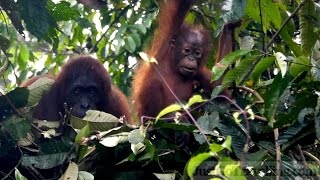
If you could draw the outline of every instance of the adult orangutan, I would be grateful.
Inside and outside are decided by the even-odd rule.
[[[65,102],[70,110],[71,108],[71,114],[80,118],[84,117],[87,110],[100,110],[111,114],[119,118],[124,115],[130,124],[131,122],[131,118],[130,109],[125,95],[114,85],[111,82],[110,76],[104,67],[98,60],[88,56],[81,56],[70,59],[63,67],[57,77],[48,77],[55,80],[55,81],[50,90],[44,95],[35,108],[33,112],[33,117],[38,119],[53,120],[61,120],[60,113],[64,114],[65,112],[64,104]],[[29,85],[40,77],[36,77],[31,79],[22,85],[24,87]]]

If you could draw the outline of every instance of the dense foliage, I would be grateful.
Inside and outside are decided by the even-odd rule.
[[[77,177],[86,179],[112,177],[116,179],[142,178],[151,177],[161,179],[197,178],[201,177],[227,179],[244,179],[248,177],[279,179],[281,175],[287,179],[320,177],[320,97],[320,45],[319,41],[320,13],[320,2],[312,0],[205,0],[197,1],[185,21],[202,25],[210,30],[214,44],[214,53],[209,57],[207,66],[213,70],[213,81],[222,78],[222,84],[214,89],[210,99],[203,99],[199,96],[194,96],[185,104],[175,104],[163,110],[155,120],[138,127],[123,125],[113,129],[116,120],[112,115],[90,110],[84,120],[66,117],[70,124],[63,124],[63,131],[58,127],[61,122],[47,122],[30,118],[32,109],[42,95],[53,83],[45,79],[31,88],[19,88],[19,83],[32,76],[45,73],[55,74],[68,58],[73,54],[92,54],[104,63],[116,85],[129,96],[132,76],[136,65],[147,46],[157,25],[156,19],[158,11],[157,1],[141,0],[118,1],[84,0],[0,0],[0,74],[2,78],[0,85],[0,161],[0,178],[24,179],[23,175],[29,179],[60,178]],[[219,63],[225,66],[214,66],[217,47],[217,37],[225,23],[240,21],[240,26],[236,28],[234,45],[236,50],[228,55]],[[181,109],[194,113],[197,123],[193,125],[180,123],[170,123],[161,120],[161,115]],[[224,88],[232,92],[233,99],[219,94]],[[201,102],[201,110],[193,108],[195,103]],[[190,141],[181,145],[181,139]]]

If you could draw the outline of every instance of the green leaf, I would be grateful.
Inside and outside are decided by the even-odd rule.
[[[230,164],[225,166],[223,171],[225,176],[229,178],[228,179],[244,180],[248,179],[244,176],[244,174],[241,168],[240,163],[236,163],[238,164]]]
[[[283,149],[293,144],[299,140],[299,136],[304,136],[300,134],[302,134],[305,127],[306,128],[309,124],[309,122],[305,120],[305,117],[308,115],[313,115],[314,111],[312,108],[303,108],[299,113],[298,117],[298,121],[294,122],[294,124],[288,127],[285,132],[280,135],[278,141],[279,145],[283,145],[287,143],[289,144],[281,147]]]
[[[127,31],[127,27],[129,27],[127,25],[123,25],[119,27],[116,34],[116,39],[121,38],[122,38],[123,34]]]
[[[139,48],[141,45],[141,40],[139,35],[137,34],[131,34],[130,36],[133,38],[137,48]]]
[[[256,152],[250,153],[249,152],[246,156],[246,162],[248,162],[248,165],[253,167],[255,168],[259,168],[261,165],[261,163],[266,156],[268,155],[268,151],[267,151],[265,146],[261,143],[262,144],[258,144],[262,146],[263,146],[264,149],[262,149]]]
[[[11,116],[8,120],[4,121],[2,125],[10,134],[15,140],[20,140],[18,139],[24,138],[26,137],[28,132],[31,130],[31,126],[30,122],[23,118],[19,118],[15,116]]]
[[[237,50],[231,53],[230,53],[222,59],[222,60],[218,63],[222,65],[222,67],[217,65],[212,68],[213,77],[212,78],[213,81],[217,80],[223,75],[225,71],[229,66],[230,65],[234,63],[241,57],[253,51],[249,50]]]
[[[199,126],[205,134],[209,134],[213,136],[216,136],[215,132],[214,134],[214,129],[218,127],[220,117],[218,112],[214,111],[215,112],[210,113],[210,115],[204,115],[199,118],[198,118],[197,122]],[[205,139],[203,135],[203,134],[194,133],[195,140],[201,144],[202,144],[206,143]]]
[[[175,131],[179,131],[188,132],[192,133],[196,128],[194,125],[187,123],[178,123],[180,124],[171,123],[164,121],[157,121],[154,126],[154,127],[163,129],[167,128],[165,129],[171,129]]]
[[[138,161],[151,160],[155,160],[153,159],[157,158],[157,155],[155,146],[148,140],[146,140],[145,143],[146,146],[144,147],[146,147],[144,152],[146,153],[142,155],[138,158]]]
[[[134,28],[138,30],[143,34],[146,34],[147,30],[146,32],[146,27],[144,25],[140,24],[136,24],[131,27]]]
[[[275,78],[265,98],[264,97],[265,105],[265,117],[266,117],[268,121],[270,126],[273,127],[274,119],[278,103],[279,103],[279,99],[280,97],[288,86],[289,84],[289,76],[287,75],[282,78],[281,74],[278,74]]]
[[[210,144],[210,145],[209,149],[210,147],[210,152],[217,153],[223,150],[224,148],[219,144],[214,143]]]
[[[211,94],[211,98],[213,98],[217,96],[222,92],[223,88],[220,84],[219,86],[217,86],[213,89]]]
[[[119,123],[119,119],[113,115],[111,114],[96,110],[89,110],[86,112],[86,116],[82,119],[72,116],[71,119],[71,124],[73,128],[80,129],[86,126],[87,125],[89,125],[91,131],[92,130],[105,131],[109,130],[113,128]]]
[[[300,74],[305,71],[310,71],[311,67],[310,68],[311,63],[310,65],[310,60],[304,56],[299,56],[301,57],[294,58],[293,62],[290,67],[290,73],[293,77],[297,77]]]
[[[278,127],[281,128],[286,127],[287,129],[288,124],[291,124],[296,121],[298,116],[299,116],[300,111],[305,108],[312,108],[316,107],[317,101],[317,95],[311,92],[314,87],[318,87],[319,83],[314,84],[314,81],[309,84],[306,83],[307,86],[301,86],[304,88],[297,91],[293,91],[294,87],[296,86],[295,83],[295,79],[293,82],[293,88],[287,88],[277,101],[279,101],[279,105],[277,109],[276,117],[277,121],[274,125],[274,127]],[[308,89],[303,89],[306,88]]]
[[[62,177],[58,178],[62,180],[73,179],[74,177],[78,177],[79,180],[81,179],[78,176],[79,172],[79,168],[77,164],[73,162],[69,162],[68,168],[67,168]]]
[[[110,15],[110,11],[100,11],[102,19],[101,21],[101,25],[104,26],[109,25],[111,21],[112,15],[111,13]]]
[[[152,24],[152,23],[156,17],[157,16],[157,12],[155,11],[154,13],[150,13],[146,16],[147,17],[143,19],[143,25],[145,25],[145,27],[150,28]]]
[[[72,150],[73,144],[74,146],[73,140],[69,139],[69,137],[61,137],[61,140],[60,138],[58,142],[57,139],[54,138],[46,139],[46,141],[40,142],[38,142],[38,144],[41,150],[41,153],[46,154],[51,154],[65,152],[69,152],[71,148]]]
[[[227,72],[222,81],[222,86],[225,87],[229,86],[231,83],[235,81],[237,85],[238,85],[240,81],[242,81],[244,77],[249,69],[248,67],[250,67],[256,59],[255,57],[249,57],[242,60],[241,61],[238,65],[238,66],[231,70]]]
[[[27,30],[34,35],[39,39],[40,39],[44,38],[49,31],[50,26],[52,25],[56,27],[55,21],[52,19],[47,9],[46,8],[46,1],[38,0],[31,0],[33,1],[27,0],[20,0],[18,1],[17,2],[18,6],[21,13],[21,17],[24,21],[26,25]]]
[[[265,10],[266,15],[270,18],[270,20],[275,27],[275,28],[279,29],[281,25],[282,21],[280,11],[277,5],[277,3],[273,3],[273,1],[265,0],[263,0],[262,6],[266,8]]]
[[[176,174],[174,173],[153,173],[153,175],[155,175],[158,179],[169,180],[174,180],[176,176]]]
[[[134,129],[136,130],[133,130],[129,133],[128,138],[128,139],[131,144],[137,144],[143,142],[145,138],[145,134],[139,129]]]
[[[231,152],[232,152],[231,148],[231,144],[232,140],[231,136],[227,136],[225,140],[222,145],[214,143],[210,144],[210,152],[214,153],[218,153],[224,149],[226,148],[227,149]]]
[[[317,38],[314,38],[318,36],[317,35],[314,31],[315,16],[315,10],[314,1],[312,0],[305,0],[305,4],[301,7],[299,14],[301,33],[302,52],[303,52],[306,57],[308,57],[310,54],[314,45],[316,42]]]
[[[127,36],[126,40],[125,41],[125,46],[128,51],[132,53],[135,51],[136,47],[135,41],[134,40],[131,36]]]
[[[178,111],[184,108],[180,105],[178,104],[173,104],[171,105],[160,111],[161,112],[157,115],[156,120],[156,122],[163,116],[170,113]]]
[[[199,165],[207,159],[211,157],[212,157],[214,156],[210,153],[201,153],[191,158],[187,164],[187,168],[186,166],[188,176],[191,178],[189,179],[193,179],[193,175]]]
[[[263,27],[263,31],[266,32],[269,28],[270,30],[270,24],[272,23],[276,28],[280,28],[281,22],[281,15],[278,7],[276,4],[269,0],[260,0],[261,8],[262,21]],[[248,0],[247,3],[246,14],[257,22],[261,22],[260,18],[260,14],[259,1],[255,0]]]
[[[134,154],[137,155],[141,153],[146,149],[146,145],[140,142],[140,143],[135,144],[131,144],[131,149]]]
[[[276,52],[275,55],[278,68],[279,67],[282,77],[284,77],[287,72],[288,66],[286,61],[286,57],[280,52]]]
[[[103,146],[110,147],[114,147],[121,143],[124,143],[128,141],[128,134],[130,133],[125,132],[123,133],[121,133],[112,135],[105,137],[102,138],[99,143],[103,145]]]
[[[68,2],[64,1],[59,2],[58,4],[52,3],[50,2],[52,1],[48,1],[48,9],[49,9],[52,16],[56,21],[63,21],[74,20],[81,16],[80,15],[79,11],[74,8],[70,7],[72,5]]]
[[[313,76],[314,81],[320,81],[320,60],[319,62],[320,58],[320,41],[316,41],[316,43],[313,50],[312,55],[311,63],[312,65],[311,72],[312,78]]]
[[[15,179],[18,180],[28,180],[25,176],[24,177],[16,167],[15,170]]]
[[[255,82],[257,82],[262,73],[268,69],[268,67],[270,67],[275,61],[275,57],[273,56],[268,56],[270,57],[262,58],[255,67],[252,73],[252,77]]]
[[[219,121],[219,123],[217,123],[217,126],[222,135],[226,137],[229,136],[233,137],[232,138],[232,147],[233,151],[238,158],[242,158],[241,157],[243,154],[243,149],[245,145],[246,141],[246,135],[244,131],[244,130],[241,129],[241,126],[239,129],[239,125],[235,123],[233,119],[229,118],[228,119],[224,119],[224,121]],[[240,129],[242,130],[239,130]]]
[[[26,67],[26,65],[29,59],[29,51],[28,47],[24,44],[20,44],[19,53],[18,59],[18,63],[21,69],[25,69]]]
[[[29,89],[29,93],[28,102],[27,106],[32,106],[36,104],[42,97],[51,87],[54,82],[55,81],[51,79],[46,77],[41,77],[33,83],[27,87]]]
[[[47,155],[31,156],[25,155],[22,159],[22,165],[25,166],[33,166],[40,169],[49,169],[57,166],[62,164],[65,160],[68,154],[68,152],[64,152],[66,153],[59,153]]]
[[[197,103],[200,103],[208,101],[204,99],[203,100],[202,96],[198,95],[195,95],[191,97],[188,102],[186,106],[188,107],[186,108],[188,108]]]
[[[90,130],[89,125],[84,126],[81,130],[80,130],[75,138],[75,143],[80,144],[83,140],[83,138],[85,138],[89,136],[91,131]]]
[[[247,15],[257,22],[260,22],[259,12],[259,8],[256,7],[259,7],[259,1],[253,0],[247,0],[246,13]]]
[[[231,152],[232,152],[231,146],[232,142],[232,137],[231,136],[227,136],[225,140],[221,146],[227,149]]]
[[[290,30],[287,24],[280,32],[279,35],[285,44],[288,45],[288,46],[293,52],[296,56],[301,56],[301,49],[300,45],[299,45],[294,41],[293,40],[292,35],[293,37],[293,32],[289,32]],[[294,30],[293,27],[292,29]]]
[[[94,180],[94,176],[90,173],[85,171],[79,171],[79,175],[78,173],[79,177],[80,177],[84,180]],[[70,177],[69,179],[71,179]]]

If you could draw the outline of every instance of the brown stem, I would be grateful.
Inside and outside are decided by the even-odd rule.
[[[277,127],[275,130],[274,128],[274,137],[275,141],[276,155],[276,180],[280,180],[281,172],[280,174],[281,157],[280,146],[278,142],[279,136],[279,131]]]

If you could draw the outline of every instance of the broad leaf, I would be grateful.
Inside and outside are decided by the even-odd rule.
[[[268,121],[270,126],[273,127],[274,119],[277,107],[278,102],[279,104],[279,99],[282,94],[283,94],[284,90],[288,87],[289,83],[289,76],[287,75],[282,78],[281,74],[278,74],[275,78],[265,98],[264,97],[265,105],[265,117],[266,117]]]
[[[311,17],[315,17],[315,10],[314,1],[312,0],[305,0],[305,4],[301,7],[299,14],[301,33],[302,50],[304,54],[306,57],[310,55],[312,49],[317,39],[317,35],[314,31],[314,19]]]
[[[268,56],[270,57],[262,58],[255,67],[252,73],[252,77],[255,82],[257,82],[262,73],[268,69],[275,61],[275,57],[273,56]]]
[[[41,77],[33,83],[27,87],[29,89],[28,106],[32,106],[36,104],[42,97],[51,87],[54,82],[54,80],[46,77]]]
[[[157,115],[156,120],[156,122],[162,117],[170,113],[178,111],[183,109],[183,107],[181,105],[177,104],[173,104],[171,105],[160,111],[161,112]]]
[[[187,168],[186,166],[188,177],[189,175],[190,179],[194,179],[193,176],[193,175],[198,167],[199,167],[200,164],[206,160],[211,157],[213,157],[212,153],[202,153],[200,154],[199,154],[191,158],[187,164]]]
[[[299,56],[301,57],[294,58],[294,59],[290,67],[290,73],[293,77],[297,77],[300,74],[305,71],[310,71],[311,67],[310,68],[311,63],[310,65],[310,60],[304,56]]]
[[[46,1],[38,0],[31,0],[33,1],[25,0],[20,0],[17,2],[18,6],[21,13],[21,17],[24,21],[29,32],[30,32],[38,38],[41,39],[45,37],[49,31],[50,26],[56,26],[54,21],[46,8]]]
[[[22,165],[25,166],[33,166],[40,169],[49,169],[57,166],[62,164],[65,160],[68,154],[68,152],[64,152],[66,153],[59,153],[47,155],[31,156],[27,156],[27,155],[22,158]]]
[[[71,124],[73,128],[80,129],[87,125],[88,124],[91,130],[107,131],[108,130],[113,128],[119,123],[119,119],[113,115],[111,114],[100,111],[94,110],[89,110],[86,112],[86,116],[82,119],[72,116],[71,120]]]
[[[191,97],[188,102],[186,106],[188,107],[186,108],[188,108],[197,103],[200,103],[208,101],[204,99],[203,100],[202,96],[198,95],[195,95]]]
[[[230,65],[234,63],[241,57],[251,52],[251,50],[238,50],[231,53],[230,53],[222,59],[222,60],[218,63],[222,65],[217,65],[212,68],[213,77],[212,78],[213,81],[217,80],[222,76],[225,71],[229,66]]]
[[[229,86],[232,82],[236,82],[236,84],[239,84],[241,82],[248,71],[249,69],[248,67],[252,66],[253,62],[257,59],[254,57],[250,57],[243,59],[238,65],[238,66],[231,70],[227,72],[222,81],[222,86],[225,87]]]

